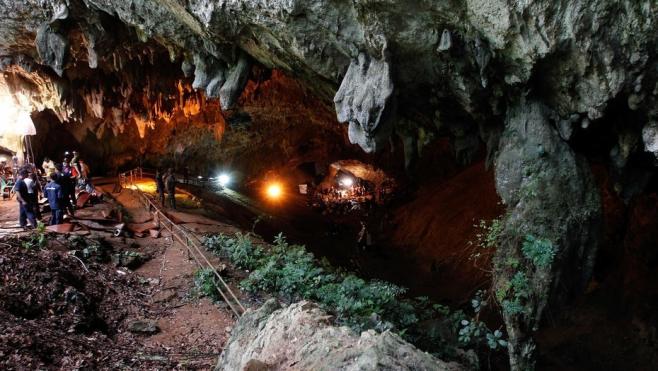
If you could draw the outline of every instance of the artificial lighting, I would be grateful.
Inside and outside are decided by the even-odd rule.
[[[230,178],[229,175],[225,174],[220,174],[217,179],[218,179],[219,185],[223,187],[227,186],[230,182]]]
[[[6,162],[7,160],[7,158],[3,156],[0,156],[0,162]]]
[[[354,183],[353,179],[349,177],[343,177],[339,182],[339,184],[345,187],[352,187]]]
[[[279,199],[282,195],[283,191],[281,185],[278,183],[272,183],[268,185],[266,189],[266,193],[269,198],[274,200]]]
[[[203,176],[199,175],[198,178],[199,179],[203,179]]]

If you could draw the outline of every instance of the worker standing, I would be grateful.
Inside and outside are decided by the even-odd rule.
[[[28,189],[25,180],[28,176],[28,171],[21,169],[23,170],[18,171],[17,178],[14,188],[19,206],[19,223],[21,228],[28,228],[28,220],[31,228],[36,228],[36,221],[35,217],[28,193]]]
[[[50,182],[46,185],[45,189],[45,194],[48,200],[51,210],[51,218],[50,225],[62,224],[63,219],[62,202],[63,198],[63,194],[61,186],[56,182],[57,178],[57,174],[53,173],[50,176]]]
[[[37,220],[41,220],[42,218],[38,200],[39,200],[39,195],[43,193],[42,188],[36,173],[37,170],[35,166],[25,180],[26,184],[28,187],[28,195],[30,198],[30,204],[32,205],[34,214],[35,214]]]
[[[165,184],[168,195],[169,202],[172,209],[176,211],[175,191],[176,183],[176,179],[172,168],[168,168],[167,174],[165,178]]]
[[[163,174],[161,169],[159,167],[156,171],[155,179],[156,181],[156,186],[160,202],[160,203],[164,208],[165,204],[164,194],[165,192],[165,186]]]
[[[56,182],[60,185],[62,193],[62,210],[67,210],[71,216],[74,216],[75,194],[75,187],[69,173],[63,170],[66,169],[57,163],[56,168],[56,176],[57,174]]]

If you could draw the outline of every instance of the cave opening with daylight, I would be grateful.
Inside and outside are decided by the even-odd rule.
[[[298,370],[331,369],[400,370],[643,370],[657,364],[658,294],[658,29],[655,1],[586,0],[581,2],[421,1],[358,2],[341,0],[285,1],[30,0],[3,2],[0,11],[0,357],[1,369],[137,369]]]

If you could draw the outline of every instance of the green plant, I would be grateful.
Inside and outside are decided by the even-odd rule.
[[[217,282],[217,278],[214,273],[212,269],[206,268],[205,269],[201,269],[195,272],[194,279],[195,290],[196,294],[200,296],[204,296],[208,297],[214,301],[220,301],[220,296],[216,287]]]
[[[463,317],[458,319],[459,326],[458,339],[462,345],[486,345],[490,350],[495,350],[507,347],[507,342],[503,337],[503,333],[499,330],[491,331],[485,323],[478,318],[482,310],[487,307],[488,301],[485,297],[485,291],[479,290],[471,301],[471,306],[475,315],[470,319]]]
[[[478,224],[474,225],[476,230],[475,241],[470,241],[468,244],[475,247],[471,253],[470,258],[477,267],[477,261],[483,254],[487,255],[491,254],[492,250],[496,248],[499,242],[503,229],[503,220],[501,216],[488,222],[485,220],[480,220]]]
[[[480,231],[476,233],[476,238],[478,246],[487,249],[495,248],[497,245],[501,234],[503,230],[503,224],[501,217],[493,219],[490,223],[484,220],[480,220],[478,225],[475,226]]]
[[[507,349],[508,343],[503,337],[503,333],[499,330],[495,330],[494,332],[490,332],[490,330],[486,335],[486,337],[487,345],[490,349],[495,350],[499,348],[503,348]]]
[[[262,292],[274,292],[287,301],[306,299],[317,301],[325,310],[335,314],[338,322],[360,330],[372,328],[382,330],[392,328],[401,329],[418,321],[413,305],[401,298],[406,289],[381,281],[367,281],[341,271],[334,270],[325,259],[318,262],[312,253],[307,252],[304,246],[289,244],[282,234],[276,235],[272,248],[265,253],[262,249],[253,248],[249,235],[236,234],[235,238],[222,235],[206,238],[205,245],[211,250],[227,257],[235,264],[244,268],[251,267],[250,275],[239,284],[245,290],[253,293]]]
[[[221,256],[229,258],[238,268],[250,270],[256,267],[264,256],[262,248],[255,246],[248,234],[236,233],[234,237],[229,237],[223,234],[215,236],[208,237],[204,240],[204,244],[208,249],[217,253]]]
[[[32,232],[26,241],[22,241],[22,247],[26,249],[44,249],[47,245],[47,240],[46,227],[44,223],[38,222],[36,228]]]
[[[405,298],[406,289],[390,283],[378,280],[365,280],[354,275],[334,268],[324,259],[319,261],[301,245],[289,244],[282,234],[276,235],[272,247],[266,250],[254,248],[249,235],[237,234],[231,237],[224,235],[209,237],[204,242],[207,248],[216,253],[229,258],[235,264],[252,269],[248,277],[240,283],[241,288],[252,293],[267,292],[276,294],[286,301],[305,299],[315,301],[328,312],[334,315],[337,323],[347,325],[358,331],[373,329],[378,331],[393,330],[409,340],[436,354],[454,354],[460,322],[467,318],[463,311],[453,311],[445,306],[432,303],[427,297]],[[478,331],[467,330],[463,335],[468,337],[467,345],[476,344],[487,344],[487,335],[495,340],[497,349],[503,346],[498,340],[505,341],[476,318],[469,321]],[[196,274],[195,283],[208,295],[214,295],[212,284],[214,278],[206,272]],[[455,337],[452,344],[446,340],[445,332],[437,331],[435,326],[430,329],[424,324],[435,322],[438,317],[442,323],[448,323]],[[483,298],[485,292],[478,292],[472,304],[476,314],[487,305]]]
[[[556,249],[550,240],[544,239],[540,239],[528,234],[526,236],[521,249],[524,256],[531,261],[532,261],[535,266],[543,268],[551,265],[554,259],[556,253]]]
[[[530,298],[531,292],[529,281],[524,272],[516,272],[507,286],[506,292],[501,304],[504,312],[509,315],[521,314],[525,313],[526,310],[522,303],[526,301]]]

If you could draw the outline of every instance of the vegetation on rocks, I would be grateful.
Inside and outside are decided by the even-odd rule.
[[[240,283],[241,288],[251,293],[273,293],[282,300],[290,303],[301,300],[311,300],[318,303],[323,309],[335,316],[337,324],[346,325],[359,332],[371,329],[379,331],[391,330],[398,333],[416,345],[441,356],[454,356],[457,347],[487,348],[496,350],[505,348],[506,343],[500,330],[491,331],[478,317],[477,313],[485,305],[481,298],[473,299],[479,304],[473,307],[476,316],[470,317],[460,310],[454,311],[445,306],[433,303],[426,297],[407,298],[405,288],[379,280],[365,280],[343,270],[334,268],[324,260],[319,261],[301,245],[289,244],[283,235],[279,234],[270,249],[255,245],[249,234],[236,233],[233,237],[222,234],[208,237],[204,241],[206,248],[218,255],[228,259],[235,265],[250,272],[248,277]],[[213,286],[214,276],[208,272],[199,271],[195,279],[196,285],[201,292],[218,299]],[[432,323],[438,324],[439,330]]]

